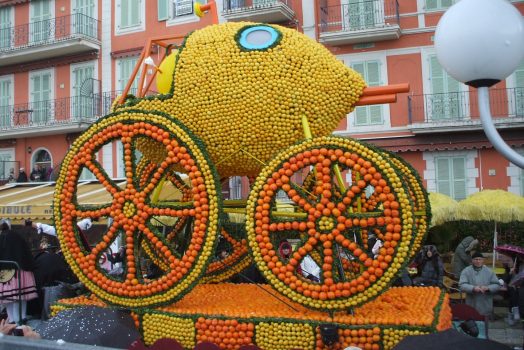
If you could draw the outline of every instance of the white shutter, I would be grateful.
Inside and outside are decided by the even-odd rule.
[[[125,58],[118,61],[119,67],[119,78],[118,82],[119,90],[124,90],[127,83],[130,77],[137,62],[136,56],[131,58]],[[139,71],[133,83],[129,92],[131,94],[135,94],[138,86],[140,72]]]
[[[459,157],[452,159],[453,173],[453,198],[456,200],[461,200],[466,198],[466,173],[465,158]]]
[[[517,69],[515,73],[515,107],[516,105],[515,111],[517,116],[524,116],[524,64],[521,64]]]
[[[11,46],[11,33],[12,29],[11,16],[11,11],[12,7],[8,6],[0,8],[0,48],[7,48]]]
[[[437,189],[438,192],[452,197],[451,189],[450,172],[450,165],[449,158],[435,158],[436,171],[436,175]]]
[[[168,13],[168,9],[169,5],[168,0],[157,0],[157,12],[158,21],[162,21],[167,20],[169,16]]]
[[[2,79],[0,82],[0,127],[10,126],[10,111],[11,105],[10,107],[11,99],[11,81],[8,79]]]
[[[357,107],[355,110],[355,124],[358,125],[379,124],[383,124],[382,106],[378,105],[371,106]],[[362,75],[368,86],[377,86],[381,84],[380,77],[380,63],[377,61],[369,61],[365,62],[352,64],[352,68],[360,74]]]

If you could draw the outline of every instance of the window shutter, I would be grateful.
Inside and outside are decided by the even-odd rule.
[[[367,62],[367,73],[366,80],[369,86],[376,86],[380,85],[380,66],[378,61]]]
[[[44,74],[42,78],[42,99],[43,101],[47,101],[50,99],[51,91],[50,74]]]
[[[449,166],[450,168],[449,159],[447,158],[435,158],[436,168],[436,174],[437,190],[438,192],[452,197],[450,182],[450,171]]]
[[[130,20],[130,25],[136,25],[140,24],[141,21],[140,20],[139,10],[141,1],[139,0],[130,0],[131,11]]]
[[[129,9],[128,11],[129,6],[128,2],[131,0],[121,0],[120,3],[120,24],[122,28],[129,26]]]
[[[370,123],[373,124],[381,124],[383,123],[382,114],[382,106],[380,105],[373,105],[369,107]]]
[[[445,93],[444,82],[444,73],[442,68],[437,59],[436,55],[430,57],[430,75],[432,90],[433,94],[441,93]]]
[[[524,116],[524,64],[521,64],[517,69],[515,73],[515,95],[516,115],[520,116]]]
[[[358,125],[364,125],[368,124],[368,114],[367,107],[357,107],[355,110],[355,124]]]
[[[0,48],[12,46],[11,45],[10,41],[11,37],[11,7],[4,7],[0,9]]]
[[[0,81],[0,106],[4,107],[9,105],[10,101],[10,81],[6,79]]]
[[[441,2],[440,8],[447,8],[453,5],[453,0],[440,0]]]
[[[461,200],[466,198],[466,175],[465,158],[459,157],[461,158],[452,158],[453,170],[453,198],[456,200]]]
[[[158,21],[163,21],[168,19],[168,0],[159,0],[157,1],[158,9]]]
[[[438,0],[426,0],[426,10],[432,10],[437,8],[438,6]]]

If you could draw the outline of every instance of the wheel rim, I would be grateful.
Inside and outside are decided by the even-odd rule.
[[[320,309],[343,309],[361,304],[377,295],[391,284],[395,275],[404,263],[412,238],[413,219],[412,206],[406,190],[400,179],[398,170],[392,165],[387,156],[354,140],[331,137],[310,140],[291,147],[278,155],[265,167],[257,179],[249,197],[247,209],[248,215],[247,223],[248,241],[257,265],[268,281],[278,290],[292,299],[307,306]],[[302,219],[295,218],[277,219],[274,215],[276,193],[282,190],[302,214]],[[365,230],[378,230],[380,238],[386,242],[377,259],[371,258],[365,250],[365,239],[356,239]],[[320,282],[313,282],[304,278],[299,268],[306,255],[321,255]],[[335,163],[342,171],[349,170],[362,174],[362,178],[345,192],[335,185]],[[290,180],[294,175],[311,166],[316,170],[314,193],[304,191]],[[375,184],[374,188],[382,187],[377,204],[363,212],[363,203],[358,204],[358,196],[369,184]],[[280,257],[276,247],[279,241],[287,236],[300,236],[299,243],[289,260]],[[344,258],[359,266],[357,273],[353,266],[344,268]],[[337,192],[344,194],[337,199]]]
[[[218,211],[221,204],[220,193],[216,188],[217,177],[204,148],[196,137],[177,122],[162,114],[129,111],[109,115],[92,126],[76,140],[65,158],[55,190],[55,225],[65,257],[75,273],[86,286],[99,297],[113,304],[135,307],[164,304],[180,298],[193,286],[205,271],[214,247],[218,225]],[[157,204],[153,203],[151,197],[157,186],[174,168],[183,169],[190,180],[192,195],[191,200]],[[122,141],[126,179],[124,187],[119,186],[111,180],[94,156],[103,146],[116,140]],[[192,222],[187,248],[181,253],[151,224],[151,220],[157,215],[174,217]],[[110,196],[110,202],[95,206],[81,205],[76,194],[80,174],[84,168],[92,172]],[[85,217],[98,218],[111,217],[114,221],[97,244],[88,251],[82,247],[80,235],[75,223]],[[118,234],[123,234],[125,241],[124,273],[117,277],[109,276],[97,261]],[[152,280],[146,279],[140,266],[139,248],[142,241],[148,241],[149,253],[166,262],[166,269],[161,276]],[[134,149],[144,139],[156,145],[156,154],[162,161],[156,164],[156,168],[138,172]]]

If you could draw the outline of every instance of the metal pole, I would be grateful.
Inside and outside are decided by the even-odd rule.
[[[478,90],[478,102],[481,120],[486,136],[493,145],[495,149],[511,162],[519,167],[524,169],[524,157],[519,154],[508,145],[502,138],[496,129],[494,125],[490,110],[489,91],[488,87],[480,87]]]

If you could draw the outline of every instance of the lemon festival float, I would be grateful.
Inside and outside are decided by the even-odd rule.
[[[395,101],[396,93],[408,91],[405,85],[367,88],[361,76],[336,59],[327,49],[295,30],[273,25],[249,23],[226,23],[194,31],[174,46],[177,37],[154,38],[147,43],[124,94],[113,105],[112,113],[97,121],[75,141],[63,162],[54,197],[54,220],[64,255],[77,276],[93,294],[61,301],[54,306],[55,311],[80,305],[117,306],[131,309],[147,345],[162,337],[173,337],[190,350],[201,341],[212,341],[224,349],[235,349],[244,344],[254,344],[264,349],[341,349],[352,345],[367,349],[391,349],[403,336],[437,331],[451,327],[451,315],[447,295],[438,288],[409,287],[391,288],[392,282],[419,248],[427,230],[430,217],[428,197],[415,170],[399,157],[360,141],[330,135],[342,119],[357,106]],[[98,163],[97,154],[105,145],[120,141],[126,181],[116,184]],[[81,172],[90,171],[107,190],[107,204],[85,204],[76,194]],[[112,223],[97,244],[89,248],[83,244],[75,222],[85,218],[112,218]],[[252,181],[248,200],[222,200],[222,182],[233,176],[246,176]],[[110,276],[100,263],[101,255],[119,238],[125,247],[123,273]],[[231,284],[223,281],[254,263],[269,284]],[[142,73],[135,96],[128,93],[132,80],[156,46],[160,64],[149,78]],[[304,278],[299,266],[307,255],[320,267],[319,282]],[[368,238],[372,232],[385,243],[376,257],[369,255]],[[153,261],[162,273],[151,280],[145,276],[143,258]],[[288,260],[280,256],[277,246],[284,238],[295,244]],[[229,256],[218,256],[215,251],[219,240],[228,248]],[[167,199],[163,192],[164,187],[176,188],[178,194]],[[335,336],[329,340],[322,336],[322,329],[335,329]],[[147,94],[154,78],[159,92]],[[195,9],[216,11],[213,3]],[[167,231],[154,222],[171,222]]]

